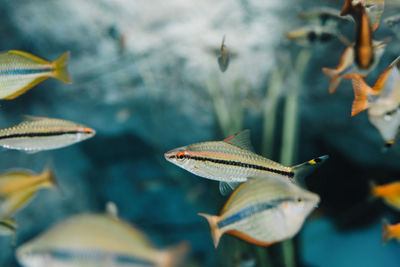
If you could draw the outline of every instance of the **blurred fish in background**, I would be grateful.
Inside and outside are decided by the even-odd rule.
[[[178,266],[183,260],[184,255],[187,254],[188,246],[185,242],[164,250],[156,250],[144,234],[127,223],[116,217],[116,211],[114,210],[107,214],[82,214],[73,216],[65,220],[54,226],[41,235],[23,245],[17,249],[16,254],[19,262],[25,267],[48,266],[96,266],[101,267],[116,266],[148,266],[171,267]]]

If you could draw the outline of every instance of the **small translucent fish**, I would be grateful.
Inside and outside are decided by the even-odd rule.
[[[219,216],[215,216],[199,213],[199,215],[204,217],[208,220],[211,230],[211,235],[216,248],[223,233],[230,234],[238,237],[256,245],[267,246],[284,240],[293,237],[301,228],[306,218],[318,204],[319,200],[318,195],[303,189],[285,179],[279,178],[253,178],[244,183],[237,188],[230,197],[221,211]]]
[[[399,37],[400,39],[400,14],[399,14],[388,17],[382,21],[394,32],[398,39]]]
[[[302,27],[286,33],[286,38],[300,45],[309,46],[315,43],[324,43],[329,42],[336,38],[347,44],[349,43],[346,38],[335,30],[331,28],[327,27],[323,27],[319,25],[307,25],[309,26]]]
[[[322,68],[323,73],[329,78],[330,82],[329,89],[329,93],[333,94],[339,86],[342,79],[351,79],[353,74],[358,74],[362,76],[367,76],[370,72],[374,70],[378,64],[384,52],[386,47],[389,40],[382,41],[373,41],[373,49],[374,53],[373,62],[368,69],[360,69],[354,60],[354,47],[352,46],[347,47],[341,57],[338,65],[336,69],[326,68]]]
[[[359,5],[364,6],[371,26],[371,30],[374,31],[379,27],[380,21],[381,16],[384,10],[384,0],[346,0],[346,1],[342,9],[341,14],[342,16],[347,15],[349,14],[353,16],[356,21],[357,19],[353,12],[354,12],[353,7]]]
[[[299,18],[307,21],[313,24],[335,28],[342,24],[346,23],[350,21],[351,21],[350,17],[342,16],[340,14],[340,10],[328,7],[320,7],[316,8],[313,8],[309,10],[299,12],[298,15]]]
[[[79,266],[92,267],[107,267],[150,266],[169,267],[178,266],[187,252],[188,248],[188,244],[183,242],[169,249],[159,250],[155,248],[147,238],[141,232],[125,222],[117,218],[113,215],[103,214],[80,214],[69,218],[61,222],[47,230],[42,234],[18,248],[16,252],[16,256],[18,261],[22,266],[27,267],[50,266],[55,267]]]
[[[222,141],[215,141],[198,143],[177,148],[170,151],[164,154],[165,158],[172,163],[198,176],[222,182],[220,185],[220,192],[225,195],[235,188],[241,183],[247,181],[247,178],[257,176],[272,177],[276,177],[293,180],[298,182],[326,160],[329,156],[322,156],[301,164],[292,167],[288,167],[254,153],[250,140],[250,130],[244,130],[229,137]]]
[[[396,210],[400,210],[400,182],[394,182],[384,185],[377,185],[379,186],[372,184],[371,187],[371,192],[372,196],[378,198],[382,198],[385,203],[390,206],[396,209]]]
[[[56,186],[56,182],[54,174],[50,169],[46,168],[41,174],[35,174],[29,171],[18,171],[8,172],[0,175],[0,220],[8,219],[15,213],[29,203],[37,191],[43,188],[50,188]]]
[[[8,100],[13,99],[24,93],[31,88],[43,81],[51,77],[59,80],[65,83],[71,83],[71,79],[66,69],[70,52],[66,52],[53,62],[51,62],[35,56],[26,52],[12,50],[10,51],[0,53],[0,99],[6,99]]]
[[[227,69],[229,65],[230,58],[230,54],[226,45],[225,44],[225,35],[222,40],[221,46],[220,49],[220,54],[218,58],[218,62],[220,70],[224,73]]]
[[[23,150],[27,152],[32,153],[44,150],[48,150],[60,148],[85,140],[94,136],[95,134],[95,130],[74,122],[59,119],[31,116],[26,116],[23,122],[14,126],[2,129],[0,129],[0,146],[10,149]]]
[[[392,145],[396,138],[400,125],[400,113],[399,109],[400,101],[400,57],[398,57],[382,72],[372,89],[359,75],[353,75],[352,81],[355,99],[352,106],[352,116],[356,115],[364,110],[368,109],[368,115],[371,122],[379,131],[388,146]]]
[[[400,240],[400,223],[395,224],[393,225],[389,224],[386,220],[383,221],[382,230],[382,241],[384,244],[391,240],[392,239],[396,238],[399,242]]]

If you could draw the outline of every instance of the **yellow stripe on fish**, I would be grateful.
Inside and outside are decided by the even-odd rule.
[[[23,51],[12,50],[10,51],[0,53],[0,99],[6,99],[8,100],[13,99],[24,93],[31,88],[43,81],[51,77],[59,80],[65,83],[71,83],[71,79],[66,69],[70,52],[66,52],[53,62],[48,61]]]
[[[245,130],[227,138],[222,141],[215,141],[198,143],[174,149],[164,154],[165,158],[174,164],[186,170],[199,176],[229,184],[229,186],[220,186],[221,193],[227,194],[229,188],[234,189],[240,183],[246,181],[248,177],[277,177],[299,181],[307,175],[316,167],[322,164],[329,156],[316,157],[312,163],[308,162],[292,167],[288,167],[254,153],[250,141],[250,134],[249,130]]]
[[[301,188],[287,180],[280,178],[271,178],[267,179],[258,177],[252,178],[238,187],[233,193],[222,209],[220,215],[216,216],[200,213],[199,214],[207,219],[210,225],[212,238],[216,248],[220,239],[223,234],[231,234],[254,244],[266,246],[293,237],[300,229],[303,224],[305,219],[316,206],[319,201],[319,196]]]

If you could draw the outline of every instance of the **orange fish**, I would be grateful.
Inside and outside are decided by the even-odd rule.
[[[373,197],[378,197],[383,199],[386,204],[398,210],[400,210],[400,182],[394,182],[385,185],[381,185],[377,186],[372,184],[371,187],[371,192]]]
[[[400,242],[400,223],[399,223],[392,225],[388,223],[388,222],[384,220],[383,222],[382,231],[382,242],[385,243],[394,238],[398,239]]]
[[[362,4],[365,8],[372,27],[371,27],[373,32],[374,31],[379,27],[380,23],[380,19],[382,14],[384,10],[384,0],[346,0],[346,1],[341,12],[342,16],[346,15],[351,14],[351,8],[357,4]]]
[[[351,79],[353,74],[358,74],[362,76],[367,76],[370,72],[374,70],[383,54],[387,44],[388,40],[382,41],[373,41],[373,49],[374,53],[373,62],[368,69],[362,69],[358,67],[354,60],[355,48],[352,46],[347,47],[341,57],[338,65],[336,69],[328,68],[321,68],[324,73],[330,80],[329,90],[330,94],[334,93],[342,80],[343,79]]]

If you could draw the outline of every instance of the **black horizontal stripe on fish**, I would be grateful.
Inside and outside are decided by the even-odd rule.
[[[41,73],[50,72],[54,71],[54,68],[44,68],[40,69],[8,69],[1,71],[0,72],[0,76],[13,75],[19,75],[34,74]]]
[[[82,260],[95,260],[100,261],[105,260],[111,258],[113,262],[115,262],[127,264],[131,264],[143,266],[155,266],[152,262],[142,259],[134,258],[132,256],[119,254],[110,254],[99,251],[69,250],[51,250],[49,253],[53,258],[59,261],[64,261],[66,262],[71,261],[75,261],[79,259]]]
[[[282,198],[266,203],[262,203],[251,205],[250,205],[239,210],[233,214],[221,221],[217,223],[218,227],[221,228],[232,224],[252,215],[258,212],[259,212],[277,207],[280,204],[284,202],[288,202],[288,201],[292,202],[295,200],[291,198]]]
[[[13,138],[28,137],[42,137],[57,136],[67,134],[71,134],[86,133],[82,131],[56,131],[54,132],[43,132],[27,133],[9,134],[11,135],[0,136],[0,140],[5,139]]]
[[[202,161],[206,161],[218,164],[222,164],[227,165],[253,169],[265,171],[274,173],[289,177],[289,178],[293,178],[294,177],[294,173],[275,169],[263,166],[235,161],[217,159],[202,157],[184,155],[185,158]],[[176,158],[176,155],[175,155],[168,157],[171,158]]]
[[[0,219],[0,226],[2,226],[6,228],[14,231],[15,229],[16,231],[16,227],[15,226],[11,224],[6,221],[1,221]]]

